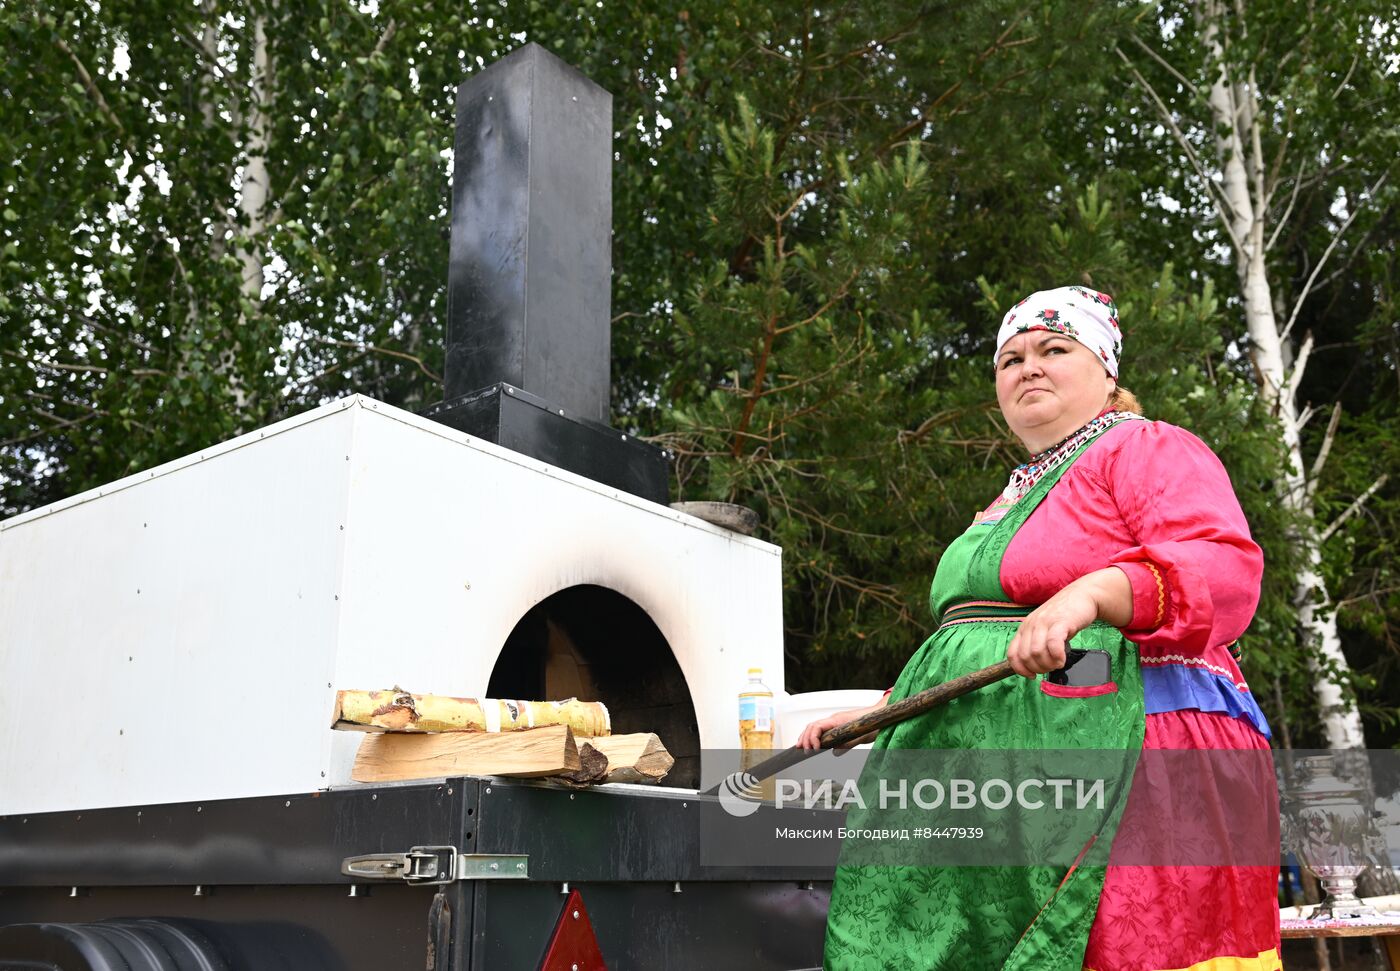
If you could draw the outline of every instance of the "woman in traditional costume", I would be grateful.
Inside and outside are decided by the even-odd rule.
[[[832,969],[1090,969],[1106,971],[1277,971],[1278,955],[1277,863],[1236,852],[1228,835],[1244,826],[1277,851],[1278,812],[1268,752],[1269,728],[1231,652],[1257,607],[1263,563],[1224,468],[1206,444],[1180,427],[1143,418],[1133,396],[1116,386],[1122,337],[1112,298],[1082,286],[1035,292],[1005,314],[995,351],[996,392],[1005,421],[1033,456],[1014,471],[1005,490],[942,555],[930,594],[937,630],[911,659],[886,699],[890,702],[1007,658],[1018,675],[880,732],[872,754],[909,749],[1113,749],[1147,753],[1176,750],[1247,755],[1256,765],[1242,798],[1227,774],[1207,764],[1184,797],[1178,787],[1152,778],[1151,758],[1140,760],[1107,866],[894,866],[851,863],[849,841],[833,885],[825,964]],[[1206,820],[1210,858],[1119,861],[1127,830],[1159,836]],[[1112,676],[1102,684],[1072,688],[1043,677],[1064,667],[1071,638],[1074,648],[1107,652]],[[821,733],[871,709],[835,715],[807,726],[799,744],[814,749]],[[1182,839],[1200,849],[1197,832]]]

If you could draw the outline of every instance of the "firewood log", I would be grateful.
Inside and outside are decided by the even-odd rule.
[[[608,758],[608,768],[605,781],[641,784],[655,784],[664,778],[674,764],[674,760],[657,736],[649,732],[596,738],[580,738],[578,743],[594,748]]]
[[[412,694],[397,688],[383,691],[338,690],[332,724],[335,729],[380,732],[508,732],[553,725],[567,725],[577,734],[593,737],[610,735],[610,715],[602,702],[587,702],[572,698],[561,701],[523,701]]]
[[[531,730],[503,733],[468,732],[414,733],[385,732],[366,735],[359,747],[352,771],[352,779],[359,782],[378,782],[463,775],[490,775],[540,778],[578,772],[581,767],[579,752],[571,730],[566,725],[553,725]]]

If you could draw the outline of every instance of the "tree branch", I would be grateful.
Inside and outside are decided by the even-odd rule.
[[[1300,348],[1292,369],[1286,381],[1283,393],[1287,396],[1281,400],[1294,400],[1306,366],[1314,346],[1313,334],[1310,330],[1306,335]]]
[[[1339,400],[1334,406],[1321,446],[1313,464],[1309,477],[1310,491],[1314,491],[1317,479],[1323,469],[1333,444],[1342,413],[1342,406]]]
[[[1347,71],[1342,80],[1332,94],[1330,99],[1335,101],[1340,95],[1345,88],[1359,62],[1359,55],[1354,55],[1351,63]]]
[[[934,111],[961,89],[966,79],[960,79],[954,83],[918,114],[914,120],[903,126],[887,139],[875,154],[879,156],[901,142],[905,136],[926,124]],[[1033,36],[1007,43],[1006,39],[1020,24],[1027,14],[1023,12],[1013,18],[1002,33],[974,59],[968,70],[968,77],[972,77],[975,68],[1000,51],[1007,50],[1034,42],[1039,37]],[[1015,76],[1026,73],[1018,71]]]
[[[394,18],[390,18],[383,31],[370,56],[382,53],[396,33],[398,25]]]
[[[130,150],[129,137],[125,127],[116,116],[90,74],[81,60],[69,45],[59,36],[55,35],[54,40],[55,46],[70,58],[81,82],[103,117],[118,133]]]
[[[1319,544],[1325,543],[1350,517],[1359,512],[1369,498],[1376,492],[1385,485],[1389,478],[1388,474],[1382,474],[1340,515],[1329,525],[1324,529],[1319,538]]]
[[[98,417],[98,413],[94,412],[74,419],[60,419],[46,412],[40,411],[36,413],[52,420],[55,424],[41,428],[29,434],[5,440],[0,442],[0,448],[6,448],[26,443],[33,440],[68,427],[79,425]]]
[[[319,337],[314,339],[316,343],[345,348],[363,352],[381,354],[409,361],[415,364],[422,373],[435,383],[442,383],[442,377],[431,371],[419,357],[403,352],[371,345]]]
[[[1300,161],[1298,174],[1295,178],[1293,190],[1290,196],[1289,202],[1282,215],[1277,222],[1275,229],[1266,243],[1265,248],[1266,253],[1272,249],[1294,208],[1302,183],[1302,174],[1305,162]]]
[[[25,293],[32,296],[62,314],[70,314],[84,325],[101,332],[126,340],[139,349],[149,354],[156,353],[153,348],[130,333],[101,323],[89,316],[75,309],[72,305],[60,303],[37,287],[33,286],[25,289]]]
[[[96,373],[105,375],[109,373],[108,369],[93,365],[64,364],[60,362],[28,357],[15,351],[5,350],[4,355],[29,364],[49,369],[85,373]]]
[[[1177,124],[1169,109],[1153,87],[1141,74],[1117,44],[1113,49],[1128,69],[1135,82],[1152,101],[1161,119],[1166,125],[1204,187],[1216,210],[1225,231],[1237,253],[1244,253],[1243,241],[1236,235],[1231,214],[1227,209],[1228,201],[1220,198],[1220,188],[1205,173],[1197,154]]]
[[[1365,207],[1364,201],[1358,203],[1343,224],[1337,231],[1309,276],[1295,303],[1289,318],[1280,335],[1280,340],[1286,340],[1301,311],[1302,304],[1309,294],[1318,275],[1345,233],[1357,216]],[[1388,178],[1390,169],[1386,169],[1366,193],[1367,200],[1373,200],[1376,193]]]
[[[737,427],[735,431],[732,446],[732,457],[737,458],[743,457],[744,443],[750,421],[759,399],[762,395],[762,390],[776,335],[775,320],[771,315],[765,323],[764,341],[758,356],[752,390],[746,401]]]
[[[1189,93],[1196,90],[1195,85],[1163,58],[1150,46],[1135,34],[1130,36],[1133,42],[1153,59],[1157,63],[1171,74]]]

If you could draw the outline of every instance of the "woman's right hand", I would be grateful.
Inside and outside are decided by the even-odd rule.
[[[882,698],[880,702],[872,706],[839,712],[807,724],[799,735],[796,746],[805,750],[818,750],[821,746],[820,741],[823,734],[827,731],[847,724],[855,719],[884,707],[886,699]],[[864,740],[857,739],[838,748],[846,749]]]

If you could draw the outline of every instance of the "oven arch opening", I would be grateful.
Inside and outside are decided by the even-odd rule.
[[[566,588],[544,599],[524,614],[505,641],[491,674],[486,695],[493,698],[561,700],[570,697],[601,701],[608,707],[613,734],[648,732],[657,734],[676,762],[662,784],[695,789],[700,779],[699,731],[693,700],[682,671],[667,640],[646,612],[631,599],[606,587],[589,584]]]

